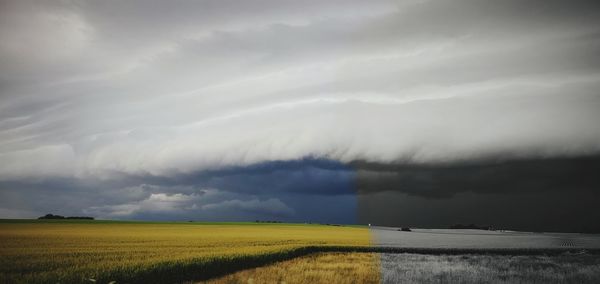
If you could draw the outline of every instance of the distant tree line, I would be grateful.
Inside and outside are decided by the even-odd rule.
[[[94,217],[80,216],[69,216],[67,217],[59,215],[47,214],[44,216],[42,216],[37,219],[75,219],[90,220],[94,220]]]
[[[281,221],[269,220],[255,220],[256,223],[282,223]]]

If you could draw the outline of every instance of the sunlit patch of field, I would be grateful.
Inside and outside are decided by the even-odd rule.
[[[559,255],[551,256],[537,255],[521,256],[499,255],[479,255],[475,254],[461,255],[432,255],[410,254],[391,254],[383,253],[381,257],[382,283],[600,283],[600,257],[596,255]]]
[[[228,224],[210,223],[173,223],[54,221],[0,221],[0,283],[89,283],[91,278],[102,284],[110,281],[127,282],[173,282],[200,279],[250,267],[254,267],[305,254],[301,248],[309,246],[352,246],[363,247],[369,245],[369,231],[365,228],[312,225],[235,223]]]
[[[318,253],[286,261],[277,263],[273,265],[241,271],[216,279],[206,282],[212,284],[247,283],[320,283],[326,284],[337,283],[380,283],[379,254],[373,253]]]

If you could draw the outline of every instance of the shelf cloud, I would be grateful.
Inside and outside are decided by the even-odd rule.
[[[598,156],[600,147],[600,8],[596,1],[358,1],[127,1],[0,1],[0,180],[0,214],[14,216],[48,209],[30,200],[37,195],[47,195],[51,187],[79,201],[72,211],[128,217],[153,216],[166,204],[184,211],[170,212],[172,218],[195,216],[180,208],[218,208],[299,218],[307,211],[292,196],[317,196],[329,204],[339,200],[344,213],[356,209],[356,199],[347,199],[349,194],[399,190],[386,175],[403,175],[403,193],[451,197],[466,180],[491,177],[480,184],[495,184],[494,192],[506,191],[497,178],[487,175],[488,163],[502,175],[519,175],[520,164],[540,168],[533,176],[548,188],[554,187],[553,170],[543,171],[546,161],[562,170],[559,161]],[[204,198],[199,192],[208,188],[226,194],[214,203],[173,201],[173,197]],[[441,170],[447,165],[474,164],[483,166],[467,170]],[[145,194],[131,198],[131,187],[158,186],[161,190],[141,190]],[[445,186],[446,172],[450,172],[456,186]],[[86,202],[92,196],[103,196],[101,205]],[[571,171],[561,172],[560,181],[569,180]],[[423,183],[418,176],[428,176],[437,180]],[[62,200],[54,194],[47,199]]]

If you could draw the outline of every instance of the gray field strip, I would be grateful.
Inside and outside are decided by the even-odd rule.
[[[388,253],[381,253],[380,257],[381,269],[381,283],[388,283],[600,283],[600,258],[596,255],[558,255],[554,256],[542,255],[529,256],[519,255],[493,255],[485,254],[451,255],[400,254]]]
[[[449,249],[467,249],[474,250],[478,249],[487,250],[531,250],[544,249],[542,250],[579,249],[596,250],[600,249],[600,235],[596,234],[561,233],[543,233],[525,232],[505,231],[465,230],[441,229],[414,229],[410,232],[399,231],[398,228],[388,227],[371,227],[371,231],[373,238],[372,242],[374,247],[397,248]]]

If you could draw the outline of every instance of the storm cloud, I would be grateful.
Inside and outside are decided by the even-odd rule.
[[[442,198],[451,197],[457,193],[468,192],[495,194],[535,193],[563,192],[570,193],[577,191],[597,192],[600,185],[600,156],[591,156],[589,157],[578,157],[543,159],[529,159],[501,161],[486,160],[463,163],[425,165],[377,164],[357,162],[353,163],[357,170],[357,187],[360,194],[367,194],[386,191],[396,191],[418,196],[433,198]]]
[[[443,198],[469,192],[509,193],[521,190],[537,191],[597,190],[597,180],[586,165],[597,170],[600,134],[600,8],[596,1],[293,1],[2,1],[0,8],[0,215],[13,217],[38,214],[53,207],[89,214],[114,218],[213,218],[207,211],[219,209],[226,218],[288,218],[352,222],[356,201],[353,192],[378,194],[390,190],[416,196]],[[312,208],[318,205],[332,205],[318,217]]]

